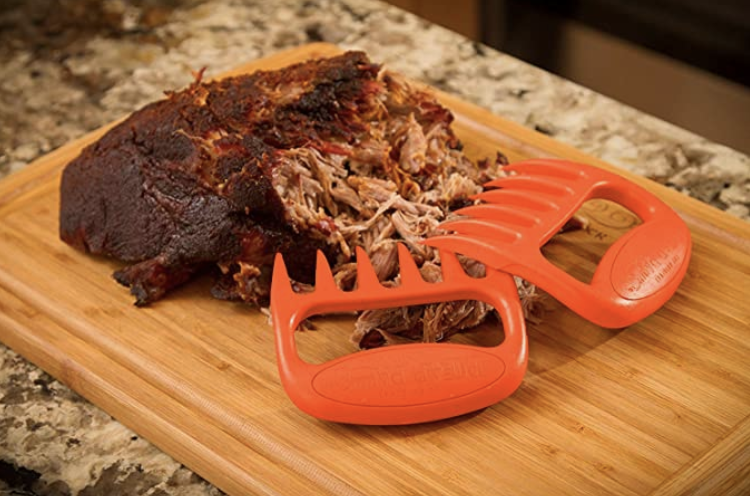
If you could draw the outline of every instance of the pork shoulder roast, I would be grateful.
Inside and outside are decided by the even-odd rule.
[[[281,252],[300,291],[314,280],[315,252],[322,249],[331,263],[336,281],[344,290],[355,284],[354,246],[362,246],[370,256],[381,281],[391,281],[398,275],[396,241],[407,242],[426,280],[440,278],[438,253],[420,244],[453,209],[471,203],[470,196],[481,191],[481,183],[499,176],[504,157],[476,164],[467,159],[451,127],[452,114],[427,93],[417,90],[370,61],[363,52],[348,52],[340,56],[298,64],[276,71],[266,71],[209,82],[196,81],[185,90],[167,93],[167,98],[140,109],[81,152],[64,170],[61,186],[60,235],[64,242],[90,253],[110,256],[129,265],[114,273],[115,280],[130,288],[137,305],[146,305],[163,297],[171,289],[208,270],[217,272],[212,294],[218,298],[267,305],[274,253]],[[473,327],[484,320],[490,310],[483,302],[458,302],[414,308],[361,313],[353,340],[362,347],[380,346],[394,335],[429,341],[443,340],[453,332]],[[483,266],[465,259],[465,269],[481,276]]]

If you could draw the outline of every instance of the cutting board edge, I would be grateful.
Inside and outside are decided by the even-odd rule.
[[[266,445],[276,443],[275,449],[270,449],[261,442],[251,445],[206,412],[198,409],[201,427],[211,429],[201,439],[188,435],[196,429],[179,429],[174,418],[170,419],[146,407],[144,401],[151,391],[159,395],[160,403],[166,403],[191,413],[187,417],[194,417],[195,406],[170,393],[169,384],[156,383],[133,372],[127,365],[112,359],[98,347],[91,345],[52,316],[43,314],[57,330],[57,337],[66,343],[64,349],[42,339],[22,321],[3,312],[0,316],[0,341],[106,412],[117,411],[117,420],[180,462],[193,469],[210,482],[228,493],[243,496],[249,494],[276,494],[275,490],[237,464],[228,474],[214,468],[220,465],[226,469],[226,460],[206,441],[215,437],[221,438],[225,448],[240,451],[249,450],[259,456],[252,462],[272,465],[265,472],[277,470],[280,465],[285,470],[303,476],[308,483],[330,494],[353,496],[363,494],[341,478],[285,448],[276,439],[266,440]],[[41,310],[5,281],[0,277],[0,293],[17,300],[29,315],[34,315]],[[97,372],[91,362],[106,361],[108,369],[114,368],[118,370],[117,374],[128,387],[114,386]],[[86,361],[71,358],[71,351],[73,349],[85,349]],[[186,442],[175,442],[180,435],[188,438]],[[148,415],[150,420],[144,423],[143,414]],[[5,306],[0,298],[0,310]],[[216,458],[211,463],[207,458]]]
[[[674,496],[692,493],[699,493],[703,490],[710,491],[717,488],[721,488],[736,495],[750,494],[750,415],[728,430],[726,434],[716,443],[687,463],[671,477],[658,486],[655,490],[651,492],[650,496]],[[733,477],[737,474],[731,470],[726,470],[727,466],[742,469],[742,474],[748,475],[745,479]],[[731,437],[739,432],[739,438]]]
[[[198,454],[187,452],[180,446],[176,448],[164,443],[161,436],[143,434],[143,425],[149,425],[149,431],[153,429],[151,422],[157,421],[164,429],[173,429],[179,433],[179,429],[171,425],[158,415],[150,415],[150,422],[137,421],[134,417],[137,413],[135,404],[139,403],[134,396],[118,388],[116,393],[111,387],[103,388],[98,387],[99,377],[96,373],[88,369],[85,363],[67,358],[69,354],[38,339],[31,341],[25,336],[36,336],[26,326],[17,320],[0,315],[0,341],[80,395],[106,412],[118,411],[117,421],[121,423],[180,462],[190,467],[202,466]],[[125,368],[120,373],[129,380],[134,390],[152,386]],[[200,470],[201,476],[219,487],[229,489],[234,484],[214,477],[212,473]],[[104,356],[100,351],[87,346],[89,356]],[[64,331],[66,338],[81,341],[76,336]],[[242,486],[244,490],[253,489],[251,484]],[[201,451],[209,452],[209,447],[201,446]],[[35,308],[27,305],[28,309],[33,312]],[[121,365],[114,364],[119,369]],[[0,285],[3,290],[8,289]]]

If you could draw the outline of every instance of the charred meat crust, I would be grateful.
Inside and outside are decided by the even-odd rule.
[[[206,84],[197,83],[180,92],[169,93],[167,99],[146,106],[107,133],[65,168],[61,186],[60,235],[65,242],[83,250],[139,264],[117,272],[117,280],[131,287],[139,305],[155,301],[173,287],[190,278],[185,268],[212,262],[228,263],[241,255],[245,263],[268,264],[274,251],[293,252],[298,263],[291,270],[302,281],[309,281],[315,248],[324,248],[287,224],[283,204],[271,182],[277,151],[306,145],[310,142],[339,138],[350,144],[366,125],[355,117],[379,71],[362,53],[352,53],[340,58],[295,66],[279,72],[262,72]],[[291,92],[300,96],[279,105]]]

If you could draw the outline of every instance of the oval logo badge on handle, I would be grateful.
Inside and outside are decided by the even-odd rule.
[[[666,285],[675,274],[685,261],[690,241],[683,238],[687,231],[671,228],[672,224],[665,222],[656,222],[649,224],[643,225],[634,237],[628,240],[618,253],[617,258],[611,269],[611,282],[614,289],[619,295],[628,300],[639,300],[650,296]]]
[[[500,358],[480,348],[462,347],[460,353],[448,346],[440,345],[426,349],[419,346],[418,353],[404,353],[401,345],[358,353],[355,360],[348,358],[334,362],[315,375],[312,387],[322,396],[341,403],[364,406],[397,407],[429,404],[446,400],[446,390],[450,391],[449,399],[467,395],[489,386],[501,378],[505,371],[505,365]]]

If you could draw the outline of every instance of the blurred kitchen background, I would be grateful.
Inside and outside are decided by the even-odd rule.
[[[750,154],[750,0],[399,0],[387,0],[392,4],[566,78],[713,140]]]
[[[750,0],[384,0],[390,3],[568,79],[712,140],[750,154]],[[202,4],[200,0],[0,0],[0,65],[15,51],[28,52],[44,59],[56,60],[64,53],[73,53],[92,36],[148,38],[150,31],[168,20],[173,11]],[[89,93],[105,91],[114,82],[101,78],[79,81]]]

